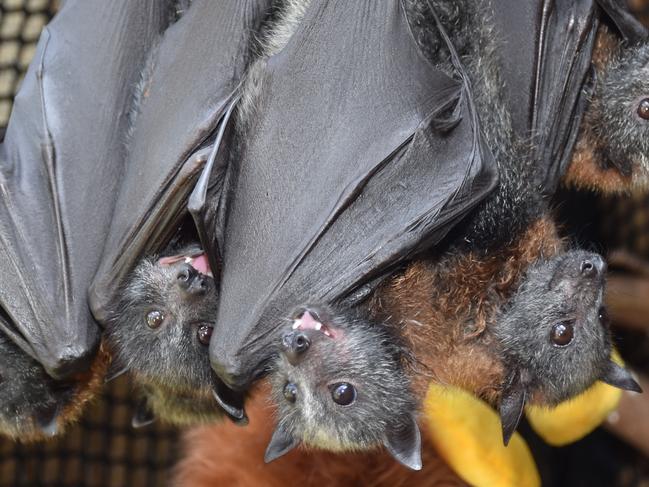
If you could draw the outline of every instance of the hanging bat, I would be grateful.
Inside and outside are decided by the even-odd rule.
[[[218,290],[205,254],[196,244],[175,250],[175,254],[159,258],[145,258],[137,266],[120,293],[120,301],[112,313],[106,328],[106,340],[113,350],[113,360],[129,372],[144,394],[133,423],[140,426],[156,417],[175,424],[185,425],[206,422],[223,417],[212,394],[216,378],[209,364],[208,347],[218,304]]]
[[[0,374],[6,380],[0,398],[6,420],[0,430],[13,436],[28,437],[38,436],[38,432],[61,432],[64,426],[78,415],[90,392],[96,389],[106,361],[104,354],[97,355],[100,332],[89,311],[86,292],[97,267],[114,205],[114,194],[119,185],[124,153],[122,139],[127,125],[123,115],[127,110],[140,67],[152,42],[169,24],[168,2],[146,3],[83,1],[69,0],[43,31],[32,62],[16,97],[0,153],[0,268],[6,278],[0,288],[2,348],[12,360],[1,364]],[[11,414],[17,404],[23,408]]]
[[[260,57],[251,68],[242,92],[242,101],[253,100],[254,108],[242,110],[235,129],[239,150],[231,155],[224,190],[216,210],[222,215],[223,240],[220,303],[210,349],[211,362],[219,377],[233,390],[242,391],[265,372],[277,350],[285,313],[309,302],[332,303],[337,300],[361,300],[380,278],[404,260],[438,241],[494,188],[497,178],[491,154],[483,143],[476,116],[472,93],[465,77],[454,78],[429,63],[419,51],[410,31],[402,2],[349,2],[314,0],[310,2],[286,2],[290,12],[278,15],[280,26],[269,30],[271,37],[264,39],[273,55]],[[303,19],[291,24],[296,28],[284,46],[277,48],[272,32],[285,33],[283,19]],[[457,59],[452,73],[459,71]]]
[[[194,0],[181,18],[167,30],[150,54],[142,74],[131,115],[130,137],[122,184],[115,198],[115,209],[100,265],[89,292],[93,314],[104,324],[108,321],[111,313],[125,297],[121,294],[140,259],[163,252],[172,238],[199,241],[211,269],[220,270],[219,231],[207,202],[219,199],[224,176],[229,135],[227,122],[238,99],[239,83],[251,55],[254,36],[268,12],[270,1],[252,0],[241,2],[227,2],[217,8],[208,0]],[[159,387],[149,394],[154,407],[162,416],[174,401],[184,401],[178,388],[161,393]],[[235,421],[246,421],[237,399],[230,399],[226,390],[217,397],[225,399],[222,405]],[[151,360],[169,364],[170,358],[164,354],[174,344],[168,341]],[[212,373],[207,367],[199,373],[204,378]],[[137,344],[132,344],[129,354],[137,352]],[[136,364],[135,358],[126,358],[126,363]],[[219,406],[210,398],[215,410]]]

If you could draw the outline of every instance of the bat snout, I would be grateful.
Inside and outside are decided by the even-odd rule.
[[[184,264],[179,269],[176,275],[176,282],[182,292],[188,295],[199,295],[207,292],[208,286],[206,277],[198,272],[194,267],[188,264]]]
[[[307,334],[300,330],[294,330],[283,335],[281,345],[282,351],[291,365],[297,365],[311,345],[311,340]]]

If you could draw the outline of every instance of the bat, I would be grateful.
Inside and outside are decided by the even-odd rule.
[[[120,182],[121,160],[123,156],[122,135],[127,130],[124,116],[131,99],[130,83],[135,84],[139,69],[153,40],[168,24],[167,2],[131,4],[122,0],[108,5],[100,1],[70,1],[65,3],[55,18],[43,31],[32,62],[17,95],[0,152],[0,269],[7,278],[0,288],[0,341],[8,359],[2,363],[0,373],[6,380],[0,395],[3,411],[2,431],[12,436],[29,439],[62,432],[65,426],[79,415],[81,407],[98,388],[106,363],[105,353],[98,353],[100,331],[88,308],[87,289],[99,263],[101,249],[112,214],[114,193]]]
[[[140,426],[158,417],[168,422],[183,425],[202,423],[221,418],[222,414],[212,394],[215,377],[209,364],[208,347],[218,304],[218,290],[205,254],[196,243],[176,250],[174,254],[159,258],[151,257],[142,259],[120,293],[120,300],[106,326],[106,340],[112,350],[113,360],[120,365],[120,370],[128,370],[144,396],[134,418],[134,424]]]
[[[231,152],[223,192],[216,209],[223,217],[221,296],[210,351],[213,369],[231,389],[241,392],[265,372],[277,350],[285,313],[310,302],[359,301],[384,275],[412,255],[437,242],[494,188],[497,177],[493,160],[481,137],[469,84],[462,75],[455,79],[432,65],[421,54],[410,31],[402,2],[346,2],[315,0],[311,2],[287,2],[288,13],[278,14],[279,23],[262,42],[273,47],[271,56],[262,55],[251,67],[241,93],[242,102],[253,99],[254,109],[244,109],[235,124],[238,151]],[[289,30],[295,28],[283,47],[277,47],[271,33]],[[292,19],[285,30],[284,18]],[[460,62],[453,63],[455,74]]]

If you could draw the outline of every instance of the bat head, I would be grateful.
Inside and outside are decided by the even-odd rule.
[[[362,450],[384,445],[399,462],[413,469],[421,468],[420,435],[415,416],[416,402],[404,369],[402,348],[386,326],[351,314],[334,313],[326,307],[311,307],[297,311],[282,337],[281,350],[271,375],[273,397],[278,407],[278,425],[266,452],[266,461],[272,461],[301,443],[334,451]]]
[[[218,303],[218,292],[205,255],[201,250],[194,246],[182,250],[180,254],[158,259],[146,258],[138,265],[121,293],[119,306],[113,314],[107,328],[107,336],[113,348],[116,360],[131,372],[136,381],[143,385],[148,399],[148,406],[157,415],[169,421],[179,423],[201,422],[219,415],[220,411],[212,395],[217,379],[210,366],[208,350]]]
[[[637,390],[638,386],[626,371],[610,361],[611,342],[606,311],[603,305],[606,265],[599,255],[582,251],[569,251],[550,260],[539,261],[528,269],[521,285],[494,327],[494,332],[502,344],[506,369],[508,373],[503,389],[500,407],[505,443],[509,440],[517,424],[526,401],[549,405],[553,405],[579,394],[599,379],[625,389]]]
[[[588,117],[593,127],[594,142],[598,147],[598,158],[602,164],[616,168],[624,176],[632,178],[632,184],[646,187],[649,183],[649,42],[642,45],[626,48],[599,79]]]

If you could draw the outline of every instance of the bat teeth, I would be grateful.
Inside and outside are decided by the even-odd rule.
[[[320,331],[322,328],[322,323],[317,322],[315,326],[315,330]],[[326,330],[325,331],[326,333]]]
[[[302,323],[302,320],[300,319],[296,319],[293,324],[292,327],[293,330],[299,329]]]

